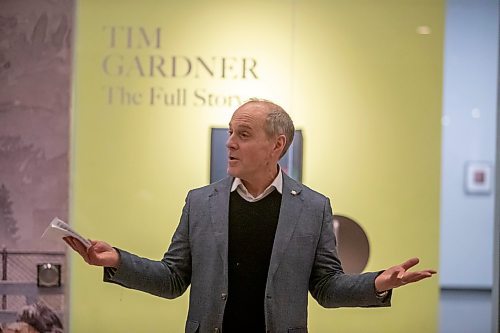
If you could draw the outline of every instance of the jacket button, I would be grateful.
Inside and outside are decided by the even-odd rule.
[[[227,294],[223,293],[221,295],[221,299],[225,301],[227,298]]]

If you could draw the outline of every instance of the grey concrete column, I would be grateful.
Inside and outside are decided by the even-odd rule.
[[[500,88],[500,19],[499,22],[499,54],[498,61],[499,65],[498,69],[497,88],[497,125],[496,132],[497,136],[496,145],[496,187],[495,194],[496,198],[495,203],[495,220],[494,251],[494,273],[492,295],[492,333],[500,332],[500,93],[498,93],[498,88]],[[499,7],[499,18],[500,16],[500,5]]]

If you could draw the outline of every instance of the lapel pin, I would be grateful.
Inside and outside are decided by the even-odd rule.
[[[298,193],[294,190],[292,190],[291,193],[293,196],[296,196],[297,194]]]

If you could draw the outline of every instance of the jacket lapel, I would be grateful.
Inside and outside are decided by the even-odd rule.
[[[282,199],[278,223],[270,263],[268,275],[268,282],[272,278],[285,254],[288,245],[297,224],[300,219],[303,206],[303,198],[301,194],[302,189],[302,185],[283,173],[283,180]],[[230,190],[233,179],[232,177],[228,177],[215,185],[213,192],[209,196],[211,222],[213,226],[215,241],[224,266],[224,274],[227,278],[228,270],[228,230],[229,200]]]
[[[283,173],[283,180],[282,199],[278,223],[270,263],[268,275],[268,282],[271,280],[285,254],[289,242],[295,229],[295,227],[300,219],[303,206],[303,198],[301,194],[302,189],[302,185]]]
[[[227,261],[228,257],[228,224],[229,200],[230,190],[233,179],[232,177],[227,177],[216,184],[213,191],[209,196],[210,209],[211,221],[213,226],[215,239],[218,251],[221,257],[224,267],[223,267],[225,276],[227,276],[228,269],[228,265]]]

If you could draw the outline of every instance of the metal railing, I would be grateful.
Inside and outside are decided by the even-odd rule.
[[[35,251],[19,251],[15,250],[11,251],[4,248],[0,251],[1,261],[1,268],[0,292],[1,298],[0,319],[0,323],[5,323],[15,321],[18,313],[24,306],[40,301],[44,302],[60,315],[64,312],[64,288],[66,273],[66,257],[65,252]],[[37,264],[43,263],[61,264],[61,287],[37,287]]]

